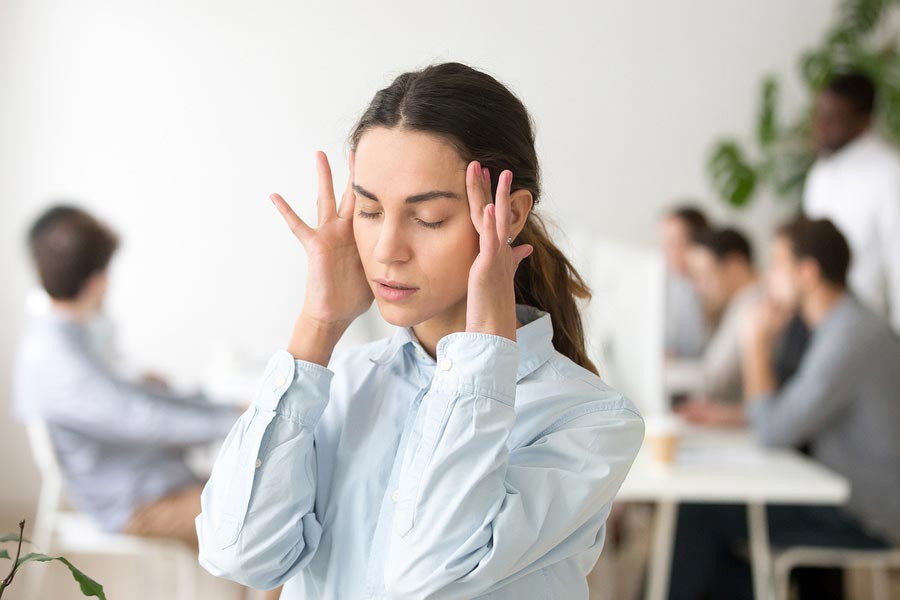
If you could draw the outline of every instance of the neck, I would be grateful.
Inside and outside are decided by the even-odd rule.
[[[801,304],[801,310],[804,321],[812,328],[818,326],[834,308],[844,295],[845,289],[825,284],[819,287],[808,294],[803,300]]]
[[[89,304],[76,300],[60,300],[52,299],[51,304],[52,310],[62,315],[71,320],[81,323],[88,321],[96,312]]]
[[[756,283],[757,279],[756,273],[752,270],[748,270],[737,273],[733,281],[731,297],[733,299],[741,292],[748,287]]]

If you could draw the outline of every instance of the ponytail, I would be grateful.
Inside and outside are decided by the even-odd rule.
[[[553,346],[562,354],[589,371],[599,375],[599,371],[587,355],[582,318],[576,299],[591,299],[591,290],[567,257],[553,242],[540,215],[531,212],[528,217],[524,227],[516,239],[521,243],[531,244],[535,250],[518,266],[514,281],[516,302],[531,305],[550,314],[553,331]]]

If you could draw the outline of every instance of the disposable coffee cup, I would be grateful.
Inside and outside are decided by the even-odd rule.
[[[681,422],[679,418],[671,414],[662,414],[650,415],[645,419],[646,437],[653,460],[657,463],[665,465],[670,465],[674,463],[676,458],[681,431]]]

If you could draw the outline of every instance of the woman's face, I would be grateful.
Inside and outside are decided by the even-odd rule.
[[[466,191],[466,163],[449,143],[431,134],[378,127],[367,131],[360,140],[356,149],[354,169],[355,213],[353,219],[354,234],[364,270],[383,318],[395,326],[413,326],[438,316],[449,321],[464,320],[469,270],[479,251],[479,239],[471,219]]]

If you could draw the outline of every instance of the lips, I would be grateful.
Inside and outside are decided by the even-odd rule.
[[[394,302],[403,300],[408,298],[415,294],[418,288],[397,281],[385,279],[375,279],[376,287],[376,292],[379,297],[385,300]]]

